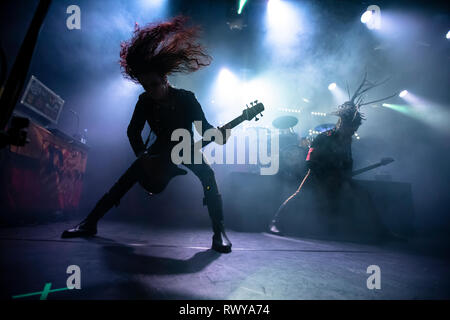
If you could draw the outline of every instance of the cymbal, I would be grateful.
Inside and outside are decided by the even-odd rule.
[[[275,128],[280,129],[288,129],[293,127],[298,123],[298,119],[296,117],[290,116],[280,116],[273,120],[272,124]]]
[[[321,124],[315,127],[314,130],[320,133],[330,130],[334,128],[335,128],[335,124],[329,123],[325,123],[327,124]]]

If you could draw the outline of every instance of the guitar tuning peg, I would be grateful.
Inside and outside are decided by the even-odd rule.
[[[260,113],[260,116],[263,117],[263,115],[264,114]]]
[[[248,104],[246,104],[246,108],[249,109]]]
[[[255,99],[254,104],[257,104],[258,102],[258,100],[256,100]]]
[[[258,121],[259,119],[256,115],[255,117],[255,121]]]

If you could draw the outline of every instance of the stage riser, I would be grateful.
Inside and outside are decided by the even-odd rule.
[[[227,225],[237,230],[251,232],[257,232],[266,231],[267,226],[282,202],[294,192],[298,186],[296,182],[290,182],[276,176],[264,176],[248,173],[231,173],[224,189],[224,199]],[[414,225],[414,210],[410,183],[405,183],[385,181],[377,181],[355,180],[355,182],[369,193],[384,224],[392,231],[403,234],[412,234]],[[291,212],[286,215],[285,220],[292,220],[282,223],[291,227],[302,219]],[[311,193],[305,192],[306,196],[310,197]],[[290,206],[295,207],[295,200]]]

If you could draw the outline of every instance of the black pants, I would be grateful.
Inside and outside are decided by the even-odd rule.
[[[370,237],[376,238],[385,236],[389,231],[382,221],[379,213],[368,191],[351,179],[341,179],[331,176],[323,177],[319,177],[312,172],[308,171],[297,190],[297,191],[284,201],[277,211],[273,218],[272,223],[279,224],[282,217],[286,215],[289,210],[293,210],[298,214],[309,215],[305,222],[311,222],[311,226],[302,226],[303,230],[309,231],[315,229],[312,222],[321,224],[321,229],[331,233],[348,230],[354,233],[360,233]],[[303,202],[297,203],[301,199],[303,193],[308,190],[308,198],[302,198]],[[302,212],[302,209],[308,208],[308,212]]]
[[[96,223],[113,205],[118,206],[122,197],[142,178],[143,174],[138,158],[126,171],[111,188],[97,203],[94,209],[92,210],[87,219]],[[222,204],[220,194],[219,194],[214,172],[210,166],[202,156],[202,164],[182,164],[187,168],[193,172],[199,179],[202,184],[205,198],[204,202],[208,207],[209,214],[214,223],[223,221]],[[151,172],[153,168],[148,168],[147,172]],[[170,161],[169,157],[166,161]]]

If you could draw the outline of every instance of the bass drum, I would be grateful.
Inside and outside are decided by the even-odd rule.
[[[294,179],[303,178],[307,171],[306,159],[308,152],[308,148],[303,146],[294,145],[290,145],[280,150],[280,173],[284,175]]]

